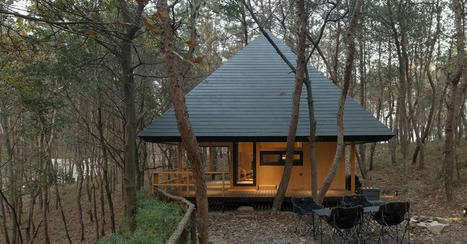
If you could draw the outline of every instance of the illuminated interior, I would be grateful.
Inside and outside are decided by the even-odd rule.
[[[254,143],[250,142],[238,142],[238,153],[237,168],[235,173],[236,175],[236,185],[254,185],[254,168],[255,164],[254,159]]]

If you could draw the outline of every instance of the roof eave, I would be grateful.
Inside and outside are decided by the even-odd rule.
[[[197,140],[200,142],[266,142],[287,142],[287,136],[262,136],[264,137],[242,136],[197,136]],[[389,134],[387,135],[356,135],[344,136],[344,141],[348,142],[369,143],[373,142],[386,141],[392,138],[394,135]],[[138,136],[143,140],[147,142],[161,143],[178,142],[182,141],[180,136]],[[315,141],[320,142],[328,142],[337,141],[337,136],[316,136]],[[308,141],[309,137],[303,136],[297,136],[295,141],[304,142]]]

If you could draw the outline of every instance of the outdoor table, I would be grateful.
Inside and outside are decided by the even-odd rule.
[[[332,209],[330,208],[325,208],[321,209],[317,209],[312,211],[317,215],[321,217],[329,217],[331,214]],[[364,207],[364,214],[371,214],[376,212],[379,210],[379,206],[370,206],[368,207]]]
[[[364,207],[364,213],[375,213],[379,211],[379,206],[371,206],[367,207]]]

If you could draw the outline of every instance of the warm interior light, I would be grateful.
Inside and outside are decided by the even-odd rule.
[[[286,160],[286,155],[282,155],[282,160]]]

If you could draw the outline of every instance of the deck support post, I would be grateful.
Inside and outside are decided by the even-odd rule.
[[[183,164],[182,166],[183,158],[183,149],[181,143],[182,142],[178,143],[178,153],[177,158],[178,162],[177,169],[177,174],[178,184],[177,189],[178,195],[182,195],[182,190],[181,186],[182,182],[182,176]]]
[[[214,156],[213,153],[214,151],[212,146],[209,146],[209,171],[212,172],[214,171],[213,163],[214,159],[213,161]],[[215,176],[216,175],[211,174],[211,180],[214,180]]]
[[[152,179],[153,183],[152,188],[152,192],[154,196],[156,194],[156,192],[155,188],[159,188],[159,174],[155,172],[154,174],[153,172]]]
[[[224,198],[225,194],[225,174],[226,173],[222,172],[222,195]]]
[[[355,193],[355,144],[353,141],[351,144],[351,152],[350,156],[351,168],[351,192],[354,193]]]
[[[233,161],[234,155],[233,157],[234,152],[233,147],[233,142],[229,147],[229,174],[230,184],[230,188],[232,188],[234,187],[233,182],[234,175],[233,168]]]

